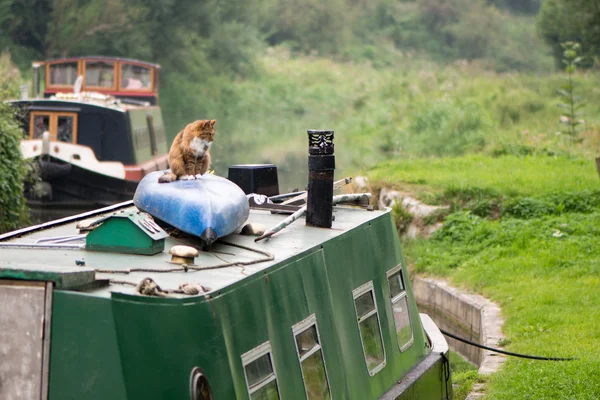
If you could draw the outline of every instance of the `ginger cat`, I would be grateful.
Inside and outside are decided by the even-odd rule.
[[[215,132],[214,127],[216,120],[197,120],[187,125],[182,131],[178,133],[173,142],[169,152],[169,164],[171,169],[171,173],[166,173],[158,179],[160,183],[172,182],[178,179],[185,180],[190,180],[200,178],[210,167],[211,160],[209,149],[213,141]]]

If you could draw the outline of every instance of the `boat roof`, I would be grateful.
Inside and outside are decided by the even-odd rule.
[[[257,237],[234,233],[215,242],[210,251],[200,251],[194,262],[187,270],[180,265],[171,263],[170,249],[176,245],[188,245],[201,249],[200,242],[191,237],[176,237],[173,233],[166,237],[164,250],[154,255],[140,255],[84,250],[86,232],[78,232],[77,222],[87,219],[97,220],[115,214],[136,214],[138,210],[131,201],[118,205],[0,235],[0,271],[7,268],[26,270],[46,269],[68,273],[74,271],[95,271],[96,281],[105,280],[106,285],[91,285],[83,290],[89,294],[101,297],[110,297],[113,291],[133,295],[137,294],[136,285],[149,277],[165,291],[171,291],[170,297],[189,297],[179,292],[182,284],[201,285],[205,295],[217,291],[271,267],[283,263],[349,231],[382,216],[389,211],[372,211],[350,206],[334,206],[335,219],[331,230],[307,226],[303,220],[296,221],[270,238],[257,242],[253,240]],[[247,223],[257,223],[269,228],[275,226],[288,216],[267,211],[251,209]]]
[[[49,59],[42,61],[37,61],[33,63],[34,66],[39,65],[43,65],[48,63],[65,62],[79,60],[96,60],[119,61],[129,63],[134,63],[151,67],[158,69],[160,68],[160,65],[156,63],[152,63],[145,61],[135,59],[118,57],[108,56],[99,56],[79,56],[59,58],[55,58]]]
[[[46,98],[41,98],[22,100],[9,100],[8,103],[23,105],[30,109],[35,110],[36,104],[44,104],[42,107],[46,109],[55,102],[57,107],[74,106],[91,106],[105,108],[120,112],[126,112],[127,110],[143,108],[155,108],[159,106],[148,103],[144,104],[130,104],[123,100],[112,96],[107,96],[100,93],[90,92],[82,92],[80,96],[72,93],[62,93]]]

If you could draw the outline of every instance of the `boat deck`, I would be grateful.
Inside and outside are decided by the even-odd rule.
[[[210,252],[200,251],[194,262],[187,271],[181,265],[170,263],[171,256],[168,252],[174,245],[189,245],[201,249],[200,243],[189,237],[166,237],[163,252],[150,256],[84,250],[85,235],[76,228],[77,222],[84,219],[98,219],[116,212],[138,212],[130,201],[116,206],[108,207],[99,212],[93,212],[5,234],[0,236],[0,270],[6,268],[35,270],[46,268],[56,271],[91,270],[96,272],[96,280],[105,280],[103,285],[90,285],[84,291],[94,296],[109,297],[112,292],[135,294],[137,285],[146,278],[150,278],[172,297],[188,297],[178,292],[182,284],[202,285],[206,291],[202,295],[216,291],[331,240],[351,229],[382,216],[388,211],[369,211],[355,207],[334,206],[334,221],[331,230],[306,226],[304,219],[296,221],[270,238],[254,243],[255,236],[248,236],[235,233],[214,242]],[[260,210],[251,210],[247,223],[258,223],[270,228],[281,222],[287,216]]]

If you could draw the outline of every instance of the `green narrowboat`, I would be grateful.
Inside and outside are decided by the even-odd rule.
[[[241,230],[218,240],[205,252],[195,237],[179,233],[128,202],[1,235],[0,245],[0,399],[129,399],[201,399],[451,399],[452,389],[446,342],[431,318],[417,310],[400,245],[390,211],[349,204],[332,205],[331,228],[318,227],[301,219],[263,241]],[[281,223],[286,206],[252,203],[247,223],[271,228]],[[309,179],[309,210],[311,206],[310,191],[319,192]]]

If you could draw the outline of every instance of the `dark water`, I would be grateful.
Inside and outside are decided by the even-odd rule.
[[[419,311],[429,315],[439,328],[454,334],[457,336],[473,341],[477,343],[481,343],[481,337],[475,331],[443,313],[438,309],[434,309],[422,304],[417,304]],[[482,349],[475,347],[445,336],[448,343],[451,348],[462,356],[468,361],[478,366],[481,364],[483,353]]]

